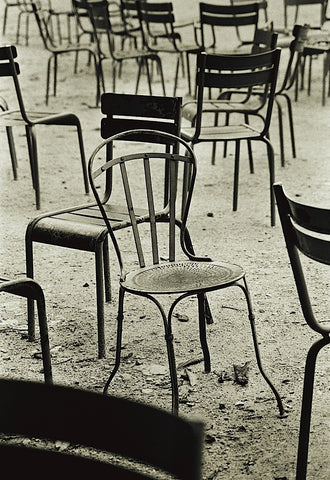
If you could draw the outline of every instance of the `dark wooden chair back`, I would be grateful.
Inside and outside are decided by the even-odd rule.
[[[60,475],[66,477],[73,471],[77,478],[87,479],[94,478],[99,474],[103,474],[105,478],[113,478],[118,480],[153,479],[153,474],[140,464],[142,463],[169,473],[182,480],[201,480],[202,423],[189,421],[156,408],[128,400],[63,386],[52,386],[39,383],[0,379],[0,432],[9,435],[17,435],[21,438],[46,439],[49,447],[49,440],[68,442],[79,447],[89,447],[105,452],[109,452],[120,455],[123,459],[123,465],[117,456],[114,462],[109,461],[109,455],[104,454],[105,461],[76,454],[72,455],[55,449],[39,448],[21,443],[0,443],[0,455],[2,467],[10,471],[11,478],[17,479],[33,469],[35,479],[47,477],[56,479]],[[137,462],[129,467],[124,463],[127,458]]]

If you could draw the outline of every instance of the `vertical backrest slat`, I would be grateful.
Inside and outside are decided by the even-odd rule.
[[[152,249],[153,261],[154,265],[159,263],[159,255],[157,233],[156,220],[154,199],[152,181],[151,175],[150,162],[146,153],[145,155],[144,162],[144,166],[146,186],[146,190],[148,203],[148,207],[150,220],[150,229]]]
[[[137,224],[136,216],[134,210],[133,202],[129,183],[128,178],[126,166],[124,162],[121,162],[120,166],[123,184],[127,205],[129,215],[132,227],[133,234],[140,266],[142,267],[145,266],[145,262],[143,253],[143,249],[141,244],[141,240]]]

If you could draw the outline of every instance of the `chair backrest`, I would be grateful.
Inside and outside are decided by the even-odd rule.
[[[321,208],[308,205],[296,201],[285,194],[283,186],[279,183],[273,185],[283,232],[297,289],[304,316],[307,322],[312,329],[322,334],[328,335],[330,331],[330,327],[317,321],[314,316],[299,252],[313,260],[330,266],[330,209]]]
[[[251,52],[253,54],[261,53],[267,51],[276,49],[278,34],[271,29],[261,29],[257,28],[255,32]]]
[[[73,472],[75,477],[85,479],[98,478],[98,474],[103,474],[101,478],[113,478],[119,480],[150,480],[154,477],[140,464],[144,463],[169,473],[182,480],[201,480],[201,457],[203,428],[201,423],[186,420],[160,409],[128,400],[63,386],[53,386],[39,383],[0,379],[0,433],[28,438],[48,440],[46,448],[38,448],[31,445],[0,442],[0,452],[1,464],[5,471],[10,471],[11,478],[18,479],[33,469],[35,479],[56,478],[58,474],[66,477]],[[123,465],[117,456],[114,463],[109,462],[109,454],[104,462],[90,457],[69,454],[49,449],[49,440],[69,442],[80,447],[91,447],[101,451],[117,454],[123,456]],[[125,466],[125,459],[132,459],[138,462],[132,466]]]
[[[20,72],[19,64],[15,60],[17,57],[17,48],[13,45],[6,45],[0,47],[0,77],[12,77],[14,83],[17,99],[23,120],[28,123],[31,123],[27,116],[25,109],[22,95],[19,83],[18,76]]]
[[[50,24],[48,20],[47,13],[42,7],[40,1],[31,1],[30,4],[35,17],[41,39],[44,46],[47,50],[52,51],[57,47],[56,43],[52,34],[52,32],[49,26]]]
[[[326,15],[328,3],[328,0],[283,0],[284,6],[284,26],[286,29],[290,28],[288,24],[288,7],[295,7],[295,11],[292,25],[297,24],[299,12],[299,7],[307,6],[316,5],[320,7],[320,23],[318,27],[322,26],[326,20]],[[308,20],[308,18],[305,19]]]
[[[125,251],[131,254],[136,250],[140,268],[152,264],[158,264],[162,258],[171,262],[176,259],[179,241],[181,247],[180,251],[186,256],[191,257],[191,249],[187,244],[186,225],[196,174],[196,159],[190,146],[179,137],[155,130],[146,130],[140,129],[126,131],[110,137],[95,149],[89,161],[88,171],[91,187],[116,251],[121,272],[121,280],[126,277],[126,269],[120,247],[107,214],[107,206],[100,197],[99,185],[108,170],[112,170],[116,179],[114,186],[120,193],[121,201],[125,205],[128,221],[127,226],[131,226],[132,238],[132,245],[128,246],[126,242],[129,238],[125,237]],[[106,150],[108,143],[117,144],[116,157],[104,162],[102,158],[102,151]],[[161,172],[167,172],[168,194],[167,204],[164,205],[161,188],[164,183],[164,176]],[[179,183],[178,178],[182,174],[183,180],[184,195],[178,195]],[[164,144],[171,142],[175,148],[170,152],[164,150]],[[145,236],[141,240],[141,227],[144,236],[149,229],[150,245]],[[117,142],[125,140],[125,149],[120,153],[120,146]],[[153,141],[152,135],[158,142]],[[131,137],[134,141],[130,142]]]
[[[202,122],[204,93],[206,88],[210,96],[210,90],[214,89],[218,92],[221,89],[235,89],[243,88],[248,89],[252,94],[255,87],[259,95],[263,95],[263,100],[260,104],[260,109],[267,104],[264,127],[260,135],[266,135],[269,129],[274,99],[280,55],[280,48],[257,54],[241,55],[213,55],[202,52],[197,55],[197,72],[196,76],[197,96],[197,111],[195,127],[195,137],[199,138]]]
[[[309,25],[295,25],[293,29],[292,34],[294,38],[290,45],[290,53],[285,73],[282,84],[280,88],[277,93],[278,94],[290,89],[294,84],[296,82],[300,67],[305,45],[307,41],[309,29]]]
[[[203,48],[210,48],[219,47],[223,49],[225,45],[216,45],[217,41],[216,28],[233,27],[237,30],[240,27],[252,26],[254,29],[251,38],[251,42],[258,24],[259,6],[258,2],[254,3],[234,5],[219,5],[201,2],[199,3],[200,11],[201,41]],[[211,30],[211,44],[207,46],[207,40],[208,30]]]
[[[138,1],[138,7],[141,20],[142,28],[144,28],[144,35],[148,48],[157,50],[157,46],[155,46],[155,38],[164,38],[171,42],[175,49],[177,49],[176,41],[180,38],[179,34],[175,32],[174,25],[175,20],[172,2],[162,2]]]

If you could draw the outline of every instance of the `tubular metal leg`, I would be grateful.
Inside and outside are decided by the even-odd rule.
[[[98,358],[105,358],[105,344],[104,321],[104,295],[103,272],[103,243],[96,245],[95,256],[96,282],[96,289],[97,311],[98,339]]]
[[[205,306],[206,294],[200,294],[197,296],[198,300],[199,322],[199,328],[200,340],[202,348],[204,359],[204,368],[206,373],[209,373],[211,370],[211,364],[210,355],[207,343],[206,333],[205,310]]]
[[[297,461],[296,480],[306,480],[309,442],[311,416],[312,408],[313,392],[316,360],[319,352],[324,346],[330,343],[330,337],[328,336],[315,342],[310,348],[306,359],[303,391],[302,404],[300,423],[299,441]]]

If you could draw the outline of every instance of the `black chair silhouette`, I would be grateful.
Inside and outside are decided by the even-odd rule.
[[[54,479],[61,477],[66,478],[74,472],[75,476],[84,480],[101,477],[122,480],[150,480],[159,478],[159,473],[167,473],[181,480],[201,480],[203,432],[202,422],[193,421],[175,416],[166,411],[122,398],[111,397],[80,389],[1,379],[0,384],[0,433],[6,435],[24,437],[26,442],[15,442],[15,438],[0,443],[0,453],[1,463],[5,471],[10,471],[11,478],[18,479],[25,475],[27,471],[35,471],[34,476],[37,480],[43,479],[47,470],[47,478]],[[52,448],[50,440],[68,442],[73,447],[89,447],[89,456],[78,451],[70,453]],[[39,440],[38,444],[47,439],[46,447],[38,447],[34,441],[28,443],[30,438]]]
[[[104,91],[104,79],[97,48],[93,42],[84,43],[76,42],[78,43],[69,42],[65,44],[61,42],[57,43],[52,34],[52,30],[49,23],[49,13],[41,8],[40,4],[33,2],[31,2],[32,9],[37,23],[41,39],[45,48],[50,54],[47,63],[46,92],[45,101],[47,106],[49,100],[49,96],[51,71],[53,68],[53,96],[56,97],[57,93],[57,81],[58,59],[59,56],[75,53],[84,52],[88,54],[88,58],[93,58],[96,82],[96,106],[99,102],[101,90]],[[75,56],[75,60],[73,63],[73,71],[76,72],[77,68],[77,56]]]
[[[108,233],[106,227],[95,203],[83,204],[85,205],[73,206],[53,212],[45,213],[31,220],[26,231],[26,252],[27,274],[30,278],[34,277],[33,243],[38,242],[91,252],[95,253],[98,339],[98,352],[99,358],[103,358],[105,354],[104,321],[104,294],[107,302],[111,299],[108,245]],[[156,127],[160,130],[178,135],[180,131],[181,109],[181,98],[120,94],[107,93],[101,96],[101,108],[106,117],[102,119],[101,130],[102,137],[106,138],[121,131],[133,128]],[[125,228],[129,223],[126,209],[110,200],[108,213],[114,229]],[[111,199],[112,187],[112,178],[110,174],[103,193],[105,200]],[[34,314],[33,301],[29,301],[28,314],[30,329],[34,323]],[[163,186],[163,195],[165,200],[168,187],[166,182]],[[140,210],[142,221],[145,210]],[[110,159],[112,155],[109,147],[108,155]]]
[[[196,175],[196,160],[193,152],[187,143],[178,137],[155,130],[142,129],[122,132],[107,139],[94,150],[89,162],[89,176],[91,187],[116,252],[120,269],[116,356],[114,366],[104,388],[105,394],[120,366],[125,294],[129,293],[147,298],[156,306],[163,321],[172,390],[172,413],[178,413],[179,399],[176,366],[173,342],[172,317],[175,308],[181,300],[196,295],[198,302],[199,332],[204,359],[205,372],[211,372],[211,363],[206,334],[205,293],[235,286],[243,290],[247,306],[257,362],[261,374],[274,393],[280,413],[284,413],[282,402],[277,391],[264,372],[261,362],[256,334],[253,311],[243,269],[237,265],[213,261],[207,257],[196,256],[187,241],[190,236],[187,232],[187,223]],[[126,208],[130,221],[132,237],[126,236],[125,241],[117,239],[107,212],[107,202],[100,196],[98,186],[110,169],[116,177],[116,186],[122,193],[126,200]],[[154,186],[155,173],[167,166],[169,183],[168,200],[165,208],[161,192]],[[126,139],[125,153],[119,152],[119,156],[104,163],[103,157],[109,145]],[[139,185],[138,195],[144,198],[147,210],[145,217],[149,221],[141,224],[134,185],[137,181]],[[171,152],[164,152],[162,144],[170,141],[179,147]],[[163,297],[172,297],[169,310],[165,312]],[[184,180],[185,195],[178,195],[181,175]],[[149,231],[145,234],[150,236],[150,244],[141,235],[141,226]],[[129,259],[123,252],[137,253],[138,267],[135,255]],[[141,143],[138,147],[130,141],[138,138]]]
[[[253,3],[233,5],[222,5],[200,2],[199,5],[200,12],[199,19],[199,24],[195,29],[196,42],[201,44],[203,51],[212,54],[219,54],[224,53],[228,49],[224,40],[226,37],[223,30],[228,28],[235,29],[238,36],[240,46],[247,43],[251,44],[253,40],[254,34],[258,26],[259,12],[259,5],[257,2]],[[242,40],[239,30],[240,26],[246,28],[249,32],[250,38],[247,40]],[[198,37],[198,31],[200,34],[200,40]]]
[[[43,291],[40,285],[35,281],[26,277],[19,277],[19,278],[12,280],[0,278],[0,292],[3,292],[26,298],[33,299],[37,304],[41,347],[42,353],[43,369],[45,382],[52,385],[52,372],[50,350],[49,346],[48,331],[46,312],[45,300]],[[29,330],[28,341],[35,341],[35,328]]]
[[[190,26],[194,25],[190,23],[178,25],[175,21],[173,6],[172,2],[148,2],[138,2],[140,16],[142,21],[142,25],[144,29],[144,36],[146,49],[151,52],[175,54],[177,58],[174,81],[173,97],[176,95],[179,73],[179,67],[181,62],[183,73],[186,69],[188,92],[191,93],[191,83],[189,55],[196,54],[201,51],[201,47],[193,43],[187,44],[183,42],[181,33],[183,26]],[[186,60],[186,68],[184,66],[184,57]]]
[[[271,119],[275,93],[280,53],[279,48],[268,52],[248,55],[213,55],[202,52],[197,57],[197,74],[196,78],[197,90],[196,100],[191,100],[184,104],[182,109],[191,108],[192,103],[196,109],[193,127],[182,127],[181,133],[182,138],[193,145],[205,142],[222,142],[235,141],[235,166],[234,177],[233,210],[237,211],[240,144],[242,140],[253,141],[261,141],[266,144],[268,157],[270,181],[270,207],[271,225],[275,225],[275,207],[272,186],[274,182],[274,151],[268,137],[269,127]],[[258,116],[261,108],[265,108],[265,112],[262,116],[263,122],[261,129],[257,129],[245,123],[237,123],[230,125],[207,125],[203,120],[208,111],[208,105],[210,104],[210,112],[214,113],[215,108],[211,99],[205,97],[205,89],[215,89],[218,97],[219,89],[231,89],[245,88],[248,92],[240,103],[225,101],[221,103],[221,110],[227,109],[229,113],[233,112],[246,114],[246,102],[252,101],[251,113]],[[253,88],[257,88],[258,96],[262,91],[262,102],[258,99],[254,103]],[[215,105],[219,101],[215,99]]]
[[[20,72],[18,63],[13,59],[17,58],[17,51],[15,46],[9,45],[0,47],[0,77],[12,77],[19,109],[3,110],[0,114],[0,125],[6,127],[13,166],[16,162],[16,156],[13,148],[14,144],[11,130],[13,126],[24,125],[26,133],[31,171],[33,186],[35,193],[36,208],[40,210],[40,190],[37,148],[36,125],[58,125],[75,127],[77,130],[81,163],[83,173],[85,192],[88,193],[89,189],[86,167],[82,131],[79,118],[74,114],[69,112],[59,113],[28,111],[25,108],[18,78]]]
[[[330,209],[307,205],[292,199],[285,192],[281,183],[276,183],[274,188],[280,219],[300,303],[303,315],[310,328],[322,336],[310,348],[306,360],[301,414],[296,479],[301,480],[306,480],[310,428],[313,394],[315,367],[318,354],[322,348],[330,343],[330,327],[315,316],[312,302],[309,291],[309,283],[305,274],[305,269],[301,261],[301,256],[323,264],[330,265]]]

